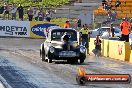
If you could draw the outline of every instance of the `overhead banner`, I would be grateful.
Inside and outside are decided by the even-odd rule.
[[[30,37],[30,22],[28,21],[20,21],[6,20],[0,20],[0,36],[4,36],[19,37]]]
[[[51,26],[55,26],[56,24],[49,23],[41,22],[32,21],[31,23],[30,21],[30,31],[31,29],[30,34],[30,38],[45,38],[46,30],[47,28]]]

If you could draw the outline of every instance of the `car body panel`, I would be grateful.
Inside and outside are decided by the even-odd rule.
[[[86,51],[82,52],[84,53],[80,52],[80,48],[84,47],[82,46],[80,46],[79,43],[79,34],[75,29],[67,28],[63,29],[65,28],[56,28],[54,29],[49,29],[46,39],[44,42],[44,43],[41,44],[41,51],[43,47],[44,51],[45,49],[45,54],[48,58],[49,59],[61,60],[78,59],[85,59],[86,57]],[[69,40],[67,43],[62,40],[62,37],[65,33],[68,34],[70,39]],[[54,52],[52,53],[51,54],[51,50],[52,48]],[[64,46],[68,47],[65,50]]]
[[[108,37],[108,30],[110,30],[110,27],[100,27],[102,28],[95,29],[91,31],[90,37],[94,38],[98,35],[99,35],[104,38],[107,37]],[[120,37],[121,36],[120,32],[121,30],[117,27],[113,27],[115,30],[114,34],[116,37]]]

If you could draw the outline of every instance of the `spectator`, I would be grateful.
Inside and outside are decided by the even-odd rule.
[[[4,3],[4,20],[7,15],[7,19],[9,19],[9,13],[10,9],[9,5]]]
[[[113,27],[113,24],[111,22],[110,30],[112,34],[112,37],[114,37],[114,31],[115,31]]]
[[[112,14],[110,9],[108,12],[108,17],[103,23],[103,24],[107,24],[111,22],[111,16]]]
[[[109,8],[107,4],[104,4],[104,10],[109,10]]]
[[[78,25],[77,25],[80,29],[81,25],[81,20],[79,18],[77,22]]]
[[[30,6],[27,13],[28,13],[28,17],[29,21],[32,21],[33,17],[33,8]]]
[[[38,14],[38,19],[39,21],[43,21],[44,19],[44,13],[42,8],[41,8]]]
[[[106,0],[102,0],[102,6],[106,5],[107,3],[107,1]]]
[[[65,25],[64,23],[64,28],[70,28],[71,26],[71,25],[69,21],[66,21]]]
[[[19,19],[22,20],[23,20],[24,10],[23,12],[23,8],[20,3],[18,8],[17,8],[19,16]]]
[[[114,9],[111,13],[111,21],[115,21],[116,19],[117,14],[115,10]]]
[[[108,10],[111,10],[112,8],[113,7],[111,3],[109,4],[108,5]]]
[[[3,14],[4,10],[4,6],[1,6],[0,9],[0,14]]]
[[[39,11],[38,8],[34,8],[34,15],[35,21],[38,21],[38,15]]]
[[[110,9],[108,12],[108,17],[110,22],[117,20],[116,19],[117,14],[115,10],[111,11]]]
[[[95,51],[94,52],[95,56],[100,56],[101,54],[101,45],[102,41],[100,39],[98,34],[95,41],[94,40],[95,47]]]
[[[131,27],[130,22],[128,22],[127,18],[123,18],[123,20],[120,25],[122,36],[121,34],[121,39],[120,40],[122,41],[129,42],[129,38],[130,30]]]
[[[104,4],[104,10],[111,10],[112,6],[111,2],[110,4]]]
[[[14,20],[15,19],[16,21],[16,15],[17,9],[16,5],[13,4],[12,8],[11,8],[12,20]]]
[[[49,23],[51,19],[51,11],[50,10],[46,12],[46,19]]]
[[[76,18],[74,21],[74,29],[77,30],[78,30],[78,20]]]
[[[121,4],[122,3],[118,0],[117,0],[115,6],[115,7],[119,7]]]
[[[80,33],[82,41],[82,45],[86,47],[87,48],[89,48],[89,38],[88,33],[89,35],[89,29],[86,23],[84,26],[83,24],[83,27],[80,31]],[[88,51],[87,53],[89,53]]]

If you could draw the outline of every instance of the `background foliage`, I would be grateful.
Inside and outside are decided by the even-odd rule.
[[[19,3],[26,7],[27,6],[37,6],[50,7],[54,7],[61,6],[65,4],[68,4],[70,0],[0,0],[0,2],[1,4],[5,2],[12,3],[14,3],[18,5]]]

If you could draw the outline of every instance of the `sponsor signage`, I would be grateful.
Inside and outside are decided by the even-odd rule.
[[[20,37],[30,37],[30,22],[26,21],[13,21],[7,20],[9,21],[4,20],[6,21],[2,20],[0,22],[0,36],[7,36]]]
[[[47,24],[38,24],[32,27],[31,31],[35,34],[39,36],[45,36],[45,32],[44,34],[45,31],[43,30],[47,30],[45,29],[51,26],[55,26],[55,24],[49,24],[45,23]]]
[[[46,33],[46,29],[51,26],[55,26],[56,24],[47,23],[41,22],[31,22],[30,24],[31,28],[30,37],[33,38],[44,38]]]

